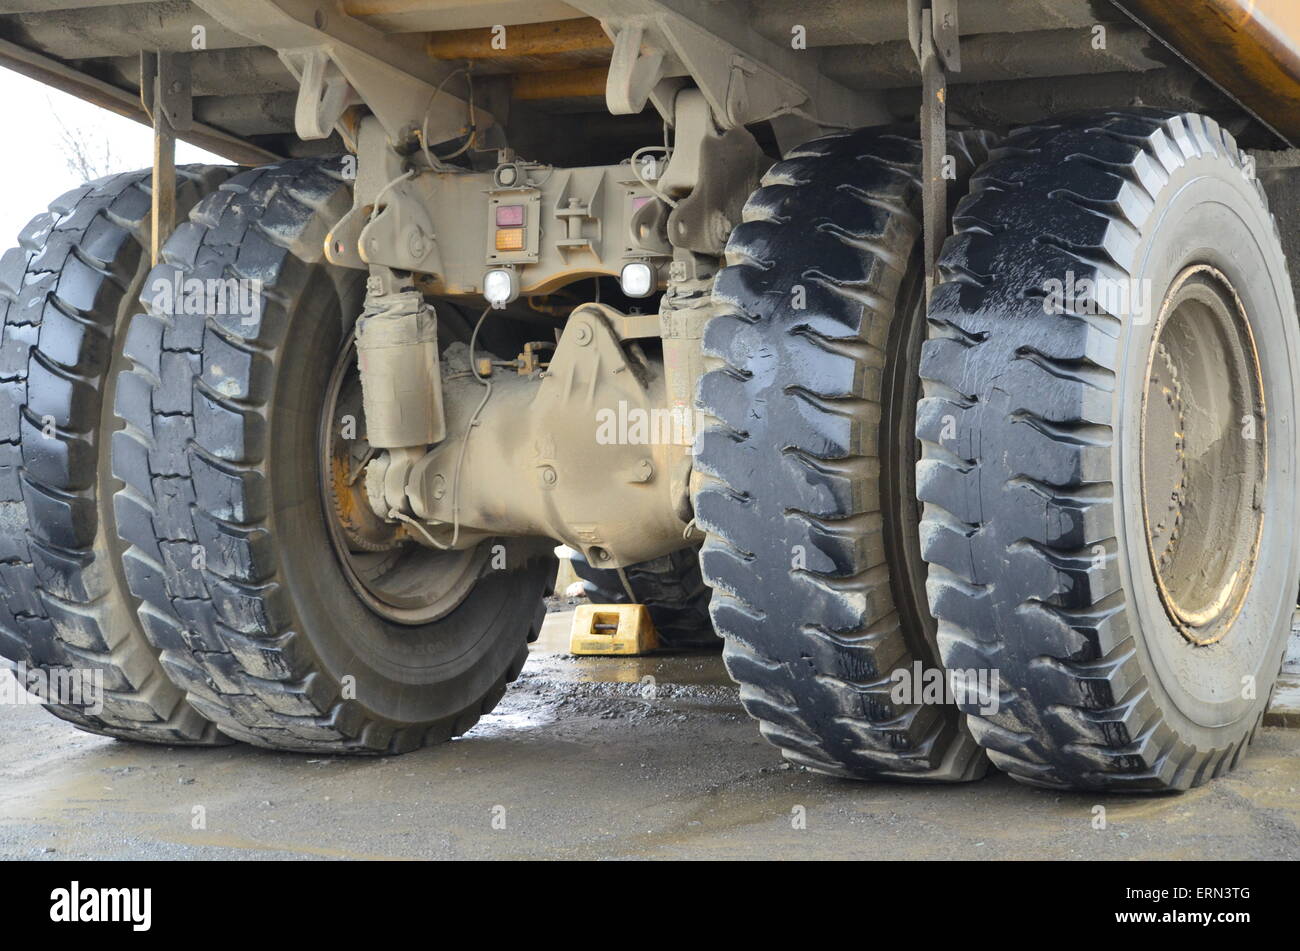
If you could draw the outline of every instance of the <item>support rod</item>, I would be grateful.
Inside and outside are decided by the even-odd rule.
[[[193,121],[191,73],[188,54],[159,51],[141,53],[140,82],[142,105],[151,118],[153,133],[153,155],[151,197],[151,261],[155,265],[160,261],[162,248],[175,228],[175,200],[176,184],[175,149],[177,132],[192,129]]]
[[[152,199],[151,228],[151,263],[156,266],[161,261],[161,250],[175,228],[175,195],[176,181],[175,158],[175,134],[163,110],[155,109],[153,116],[154,145],[151,189]]]

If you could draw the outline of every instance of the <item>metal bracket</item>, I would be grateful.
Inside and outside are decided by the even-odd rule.
[[[173,131],[189,131],[193,126],[191,63],[188,53],[141,51],[141,78],[140,89],[143,106],[151,115],[156,114],[156,104]]]
[[[302,140],[327,139],[347,108],[361,101],[325,48],[317,47],[306,49],[281,51],[280,55],[292,71],[301,77],[295,112],[295,130]]]
[[[738,126],[720,133],[714,125],[707,100],[700,90],[682,90],[676,97],[674,110],[675,148],[658,185],[664,193],[679,200],[668,218],[668,233],[672,246],[715,257],[721,256],[732,228],[740,222],[745,202],[772,164],[747,129]]]
[[[807,115],[818,107],[809,90],[774,68],[742,53],[685,18],[664,16],[656,26],[670,45],[675,57],[692,77],[710,103],[716,123],[722,129],[734,128],[791,113]]]
[[[389,187],[381,205],[360,230],[357,245],[359,255],[368,263],[381,262],[383,266],[406,271],[442,273],[443,269],[432,219],[420,195],[413,190],[407,182],[400,182]]]
[[[909,42],[919,61],[922,54],[921,41],[927,34],[945,70],[949,72],[961,72],[958,0],[908,0],[909,20]],[[921,13],[927,10],[931,12],[931,27],[928,31],[921,28]]]
[[[609,69],[606,92],[607,108],[613,115],[636,115],[643,110],[653,90],[663,77],[664,50],[645,44],[645,29],[641,23],[629,23],[616,31],[614,37],[614,49]]]
[[[307,64],[319,70],[305,85],[316,86],[316,98],[305,91],[299,98],[297,117],[300,131],[323,132],[326,119],[339,108],[340,97],[345,97],[339,78],[371,109],[394,144],[404,142],[427,120],[431,142],[445,141],[465,133],[468,104],[454,89],[443,88],[436,96],[435,91],[456,68],[454,64],[438,63],[427,57],[424,39],[413,35],[384,35],[346,13],[341,3],[321,3],[317,0],[193,0],[196,6],[236,33],[277,51],[288,69],[300,80],[308,79],[303,68]],[[476,109],[476,126],[485,136],[497,121],[485,104]],[[334,66],[325,67],[322,58],[328,59]]]
[[[556,238],[555,245],[563,257],[586,251],[599,259],[603,237],[603,224],[599,215],[605,183],[605,175],[585,176],[570,172],[552,208],[552,215],[559,220],[563,237]]]
[[[673,121],[671,94],[689,78],[705,94],[717,125],[724,130],[789,115],[800,116],[820,126],[846,128],[886,123],[891,120],[881,97],[849,89],[819,71],[816,58],[769,41],[751,28],[746,7],[735,0],[574,0],[572,6],[598,19],[616,44],[606,92],[610,111],[619,114],[639,112],[649,100],[669,124]]]
[[[922,149],[924,252],[927,300],[935,287],[936,268],[947,230],[947,188],[943,173],[947,147],[947,72],[961,72],[957,0],[908,0],[909,41],[920,65],[923,92],[920,114]]]
[[[175,148],[176,132],[190,130],[193,126],[191,64],[187,53],[141,51],[140,57],[140,88],[142,104],[152,120],[154,140],[151,192],[151,262],[155,265],[159,262],[163,246],[175,228]]]

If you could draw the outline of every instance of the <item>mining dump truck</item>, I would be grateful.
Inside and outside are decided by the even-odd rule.
[[[566,544],[597,601],[646,603],[668,647],[721,648],[745,708],[789,761],[851,778],[960,782],[997,768],[1033,786],[1131,791],[1188,789],[1233,769],[1257,730],[1281,665],[1300,588],[1300,333],[1292,277],[1300,242],[1300,6],[1281,0],[0,0],[0,64],[153,127],[154,167],[89,183],[54,200],[0,260],[0,589],[0,653],[27,673],[94,672],[104,686],[96,705],[48,695],[51,713],[95,734],[167,745],[232,743],[331,754],[396,754],[463,734],[499,701],[524,664]],[[177,166],[177,138],[226,156],[233,166]]]

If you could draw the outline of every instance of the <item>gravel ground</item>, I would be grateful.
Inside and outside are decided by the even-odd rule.
[[[563,654],[570,614],[552,613],[529,666],[497,710],[466,736],[443,746],[391,759],[324,758],[266,752],[242,745],[206,751],[138,746],[84,735],[33,706],[0,707],[0,859],[605,858],[805,858],[1300,859],[1300,730],[1265,728],[1239,771],[1182,796],[1108,797],[1042,792],[1017,785],[999,774],[959,787],[852,783],[786,767],[745,714],[717,656],[577,660]],[[1105,806],[1105,829],[1095,828],[1097,804]]]

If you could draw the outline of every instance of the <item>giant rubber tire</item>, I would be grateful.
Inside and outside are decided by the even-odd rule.
[[[715,649],[722,643],[713,630],[709,614],[710,591],[702,578],[697,549],[685,548],[661,557],[627,567],[624,572],[636,601],[647,607],[663,647],[674,649]],[[631,601],[617,570],[593,568],[579,551],[570,558],[574,572],[583,581],[587,596],[593,603],[622,604]]]
[[[113,444],[113,464],[126,487],[117,494],[118,527],[131,546],[123,560],[148,633],[162,651],[162,664],[195,706],[231,736],[266,748],[337,753],[397,753],[463,733],[496,704],[520,670],[544,616],[543,595],[554,578],[555,563],[548,547],[506,541],[505,568],[487,568],[464,601],[439,620],[419,627],[392,624],[369,610],[352,589],[330,544],[320,486],[318,428],[329,376],[360,311],[363,272],[333,267],[322,259],[326,232],[352,205],[339,160],[296,160],[244,172],[198,206],[165,246],[163,272],[204,280],[235,278],[262,281],[262,315],[253,321],[237,316],[171,317],[153,308],[132,322],[127,353],[135,365],[119,382],[119,412],[128,424]]]
[[[914,664],[938,675],[940,662],[923,596],[923,567],[914,530],[920,514],[909,485],[918,450],[912,431],[917,360],[923,335],[920,146],[910,135],[885,128],[832,135],[797,148],[768,172],[727,245],[727,266],[717,276],[714,292],[720,312],[706,327],[705,350],[712,367],[700,383],[699,404],[712,419],[702,434],[695,462],[703,480],[694,500],[697,524],[708,533],[700,555],[704,578],[714,588],[711,607],[715,628],[725,639],[724,658],[747,710],[787,759],[819,771],[858,778],[959,781],[981,777],[987,765],[952,705],[894,701],[892,676],[913,674]],[[956,174],[949,197],[954,200],[987,150],[987,136],[971,133],[951,137]]]
[[[103,708],[96,714],[77,704],[46,704],[47,710],[90,733],[147,742],[197,745],[226,742],[164,675],[157,655],[135,623],[134,607],[119,569],[110,502],[114,488],[103,444],[114,427],[111,384],[122,361],[122,328],[132,312],[149,264],[151,191],[149,171],[109,176],[63,194],[22,230],[18,245],[0,258],[0,309],[3,313],[0,387],[0,654],[33,672],[75,668],[102,676]],[[221,167],[192,166],[177,169],[176,207],[182,214],[230,173]]]
[[[1033,785],[1126,791],[1186,789],[1227,771],[1237,762],[1262,717],[1284,650],[1300,572],[1295,499],[1298,343],[1294,297],[1277,231],[1248,159],[1213,119],[1136,109],[1070,118],[1014,132],[974,178],[942,257],[943,282],[933,297],[917,429],[925,450],[918,472],[931,607],[940,622],[940,644],[949,670],[995,671],[1001,684],[995,712],[984,696],[964,705],[973,733],[999,768]],[[1157,309],[1172,277],[1187,262],[1211,263],[1229,277],[1241,296],[1258,344],[1268,408],[1269,472],[1261,498],[1266,516],[1259,564],[1243,610],[1222,644],[1196,648],[1175,630],[1154,591],[1132,467],[1135,407],[1147,374],[1145,359],[1154,322],[1116,317],[1083,303],[1044,305],[1053,279],[1149,282]],[[1241,688],[1247,675],[1257,687],[1253,699]]]

